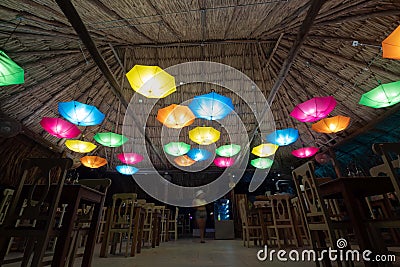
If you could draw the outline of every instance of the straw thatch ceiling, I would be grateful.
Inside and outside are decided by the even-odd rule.
[[[202,60],[223,63],[240,70],[251,78],[268,98],[290,53],[292,47],[298,40],[298,33],[313,1],[301,0],[255,0],[177,1],[143,0],[137,1],[117,0],[77,0],[72,2],[95,44],[118,84],[120,90],[117,95],[73,27],[56,2],[51,0],[3,0],[0,4],[0,48],[24,68],[26,80],[24,85],[1,87],[0,91],[1,111],[9,116],[18,120],[42,143],[46,143],[54,149],[63,149],[65,140],[60,140],[46,133],[38,123],[43,116],[58,117],[57,102],[76,100],[95,105],[107,116],[102,125],[82,128],[85,140],[91,141],[95,132],[121,130],[125,111],[124,101],[129,102],[133,94],[124,76],[135,64],[156,65],[165,68],[181,63]],[[325,2],[312,23],[304,43],[298,46],[299,52],[294,58],[288,73],[278,89],[271,108],[278,128],[293,127],[299,129],[304,145],[315,145],[325,150],[358,131],[387,112],[391,108],[375,110],[358,104],[361,94],[375,87],[378,79],[384,82],[400,80],[400,62],[381,58],[380,42],[400,24],[400,2],[396,0],[378,1],[352,0],[331,0]],[[163,154],[159,139],[160,123],[154,119],[158,108],[188,100],[213,89],[233,98],[236,111],[244,122],[249,135],[255,132],[257,126],[248,104],[221,88],[199,85],[179,87],[179,92],[159,101],[147,123],[145,132],[152,160],[159,169],[170,169],[171,165],[162,163]],[[352,120],[350,127],[342,133],[334,135],[319,134],[312,131],[309,124],[297,122],[288,115],[295,105],[312,97],[331,95],[337,99],[338,105],[331,115],[349,115]],[[291,146],[280,148],[276,161],[283,166],[296,165],[296,160],[290,154],[290,150],[302,146],[300,141]],[[107,157],[112,164],[116,165],[115,154],[121,150],[100,148],[95,152]],[[352,46],[354,39],[363,45]],[[227,140],[223,137],[217,145],[224,144]],[[255,137],[254,144],[260,143],[259,137]],[[140,102],[136,111],[140,113]]]

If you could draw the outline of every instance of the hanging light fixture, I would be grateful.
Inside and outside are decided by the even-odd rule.
[[[133,165],[142,161],[143,160],[143,156],[139,154],[133,153],[121,153],[117,155],[118,158],[122,163],[130,165]]]
[[[9,85],[22,84],[24,83],[24,70],[19,66],[4,53],[4,51],[0,50],[0,86],[5,86]]]
[[[328,133],[335,133],[343,130],[347,128],[350,122],[350,117],[340,116],[334,116],[334,117],[322,119],[316,123],[312,124],[312,129],[317,132],[330,134]]]
[[[206,127],[202,126],[204,127],[197,127],[189,131],[189,138],[194,142],[200,145],[208,145],[214,143],[219,140],[220,136],[220,132],[212,127]]]
[[[84,104],[77,101],[71,101],[69,102],[62,102],[58,104],[58,111],[64,118],[70,122],[80,126],[93,126],[101,123],[104,119],[105,115],[98,110],[95,106]]]
[[[116,168],[116,170],[120,173],[124,175],[132,175],[136,173],[139,169],[136,168],[132,166],[126,165],[117,165]]]
[[[274,161],[268,158],[257,158],[250,161],[251,165],[255,167],[255,168],[262,169],[266,169],[271,167]]]
[[[41,126],[50,134],[59,138],[73,138],[78,136],[81,132],[77,126],[67,121],[57,118],[43,117],[40,122]]]
[[[181,156],[177,157],[174,160],[174,161],[178,166],[187,167],[193,165],[196,161],[190,158],[186,155]]]
[[[128,139],[128,138],[122,135],[111,132],[107,132],[103,133],[97,133],[94,137],[94,138],[96,141],[104,146],[111,147],[118,147],[122,145],[129,140]]]
[[[91,168],[98,168],[103,166],[107,164],[107,160],[101,157],[95,156],[86,156],[81,158],[81,163],[85,166]]]
[[[398,26],[386,39],[382,41],[383,58],[397,59],[398,61],[400,58],[400,26]]]
[[[334,109],[336,105],[336,101],[334,97],[330,96],[326,97],[315,97],[296,106],[289,115],[302,122],[313,122],[319,120],[328,116],[330,112]]]
[[[239,153],[241,149],[241,146],[236,144],[229,144],[231,145],[226,145],[220,146],[220,147],[216,149],[216,154],[222,157],[232,157]]]
[[[222,119],[234,110],[234,107],[231,99],[227,97],[218,94],[214,92],[203,95],[195,96],[189,105],[189,108],[192,110],[196,117],[205,119],[210,120],[217,120]]]
[[[275,153],[279,146],[274,144],[268,143],[266,144],[262,144],[253,148],[252,151],[253,154],[260,157],[267,157],[272,155],[275,154]]]
[[[359,102],[359,104],[374,108],[382,108],[391,106],[396,104],[400,102],[400,81],[383,84],[382,85],[379,80],[379,86],[373,89],[368,92],[363,94]]]
[[[299,137],[299,133],[297,129],[290,128],[286,128],[286,129],[277,130],[270,134],[266,135],[266,140],[271,143],[281,146],[289,145],[295,142],[298,138]]]
[[[159,67],[155,66],[135,65],[126,75],[127,78],[133,90],[140,94],[148,98],[163,98],[176,91],[175,78]]]
[[[210,151],[203,149],[196,148],[192,148],[187,154],[187,156],[196,161],[202,161],[206,160],[212,156],[212,154]]]
[[[93,151],[97,146],[94,144],[90,142],[88,142],[77,140],[66,140],[65,145],[71,150],[75,152],[82,153],[87,153]]]
[[[214,159],[214,164],[219,167],[222,168],[226,168],[232,166],[234,163],[234,158],[226,157],[218,157]]]
[[[175,156],[180,156],[185,154],[189,151],[191,146],[190,145],[183,142],[171,142],[163,146],[165,152],[170,155]]]
[[[319,149],[316,147],[304,147],[299,149],[298,149],[291,152],[295,157],[302,158],[306,158],[310,157],[314,155],[318,152]]]
[[[161,122],[161,123],[167,127],[172,128],[182,128],[186,126],[190,125],[195,121],[195,117],[193,113],[187,106],[183,106],[174,104],[171,105],[166,107],[159,110],[158,111],[156,119]]]

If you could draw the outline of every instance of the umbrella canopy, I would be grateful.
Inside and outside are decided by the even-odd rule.
[[[71,101],[69,102],[62,102],[58,104],[58,111],[64,118],[70,122],[80,126],[91,126],[99,124],[104,120],[105,115],[98,110],[95,106],[84,104],[77,101]]]
[[[290,153],[296,157],[301,158],[307,158],[312,156],[317,153],[319,149],[316,147],[306,147],[302,148],[299,149],[295,150],[294,150]]]
[[[400,26],[398,26],[386,39],[382,41],[383,58],[400,59]]]
[[[205,119],[210,120],[215,120],[222,119],[234,110],[234,107],[230,98],[220,95],[212,91],[211,93],[194,97],[194,98],[189,105],[189,108],[192,110],[196,117]]]
[[[82,153],[86,153],[90,152],[96,148],[97,146],[94,144],[90,142],[88,142],[77,140],[66,140],[65,145],[71,150],[75,152]]]
[[[275,154],[275,153],[279,146],[274,144],[268,143],[266,144],[262,144],[253,148],[252,151],[253,154],[260,157],[267,157],[272,155]]]
[[[197,127],[189,131],[189,138],[194,142],[200,145],[208,145],[213,143],[219,140],[220,136],[220,132],[212,127]]]
[[[334,97],[330,96],[326,97],[315,97],[311,99],[296,106],[289,115],[302,122],[313,122],[319,120],[328,116],[330,112],[334,109],[336,105],[336,101]]]
[[[186,155],[181,156],[177,157],[174,160],[175,163],[179,166],[187,167],[193,165],[196,161],[190,158]]]
[[[81,163],[85,166],[91,168],[98,168],[107,164],[107,160],[101,157],[95,156],[86,156],[81,158]]]
[[[239,153],[241,149],[241,146],[236,144],[229,144],[231,145],[226,145],[220,146],[220,147],[216,149],[216,154],[222,157],[231,157]]]
[[[137,173],[139,169],[136,168],[132,166],[126,165],[117,165],[116,168],[116,170],[120,173],[124,175],[131,175]]]
[[[135,65],[126,75],[127,78],[133,90],[139,93],[148,98],[163,98],[176,91],[175,78],[157,66]]]
[[[0,86],[4,86],[18,84],[23,84],[24,82],[24,70],[19,66],[12,60],[2,51],[0,49]]]
[[[393,82],[385,84],[379,84],[379,86],[373,89],[368,92],[363,94],[359,102],[359,104],[374,108],[382,108],[391,106],[396,104],[400,102],[400,81],[396,81],[398,82]]]
[[[174,104],[171,105],[166,107],[159,110],[158,111],[156,119],[166,126],[166,127],[173,128],[182,128],[191,124],[195,121],[195,117],[193,113],[187,106],[183,106]]]
[[[328,154],[324,153],[319,153],[315,155],[315,159],[318,163],[322,164],[326,164],[327,163],[331,160],[331,158]]]
[[[191,146],[190,145],[183,142],[171,142],[165,145],[164,146],[164,151],[168,154],[174,156],[181,156],[185,154],[189,151]]]
[[[271,167],[274,161],[268,158],[257,158],[252,160],[251,161],[251,165],[255,167],[255,168],[262,169],[266,169]]]
[[[187,156],[196,161],[202,161],[206,160],[212,156],[212,154],[210,151],[203,149],[196,148],[192,148],[187,154]]]
[[[143,160],[143,156],[139,154],[133,153],[121,153],[117,155],[118,158],[122,163],[130,165],[133,165],[142,161]]]
[[[81,132],[77,126],[67,121],[57,118],[44,117],[40,122],[41,126],[50,134],[59,138],[73,138],[78,136]]]
[[[128,138],[122,135],[111,132],[107,132],[103,133],[97,133],[94,137],[94,138],[96,141],[104,146],[111,147],[118,147],[122,145],[129,140],[128,139]]]
[[[214,164],[219,167],[224,168],[225,168],[229,167],[233,165],[235,161],[234,162],[234,158],[226,157],[218,157],[214,159]]]
[[[326,118],[321,120],[316,123],[312,124],[312,129],[317,132],[324,133],[335,133],[343,130],[347,128],[350,122],[350,117],[340,116],[334,116],[336,117]]]
[[[271,143],[274,144],[281,146],[289,145],[293,143],[298,139],[299,135],[299,133],[297,129],[289,128],[285,129],[277,130],[276,131],[266,136],[266,140]]]

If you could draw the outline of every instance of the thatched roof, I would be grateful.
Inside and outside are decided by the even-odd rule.
[[[56,2],[51,0],[5,0],[0,3],[0,48],[25,69],[25,83],[21,85],[2,87],[0,91],[1,112],[19,121],[42,142],[49,142],[54,149],[65,149],[64,141],[51,136],[41,128],[39,122],[43,116],[58,117],[57,103],[74,100],[95,105],[107,116],[102,125],[82,128],[85,140],[92,141],[94,134],[100,131],[121,131],[126,108],[120,98],[129,102],[134,93],[124,75],[136,64],[155,65],[165,68],[181,63],[193,61],[212,61],[226,64],[241,71],[252,79],[267,99],[278,79],[293,45],[298,39],[298,33],[313,1],[299,0],[278,1],[234,0],[205,1],[101,0],[72,1],[74,6],[103,58],[119,85],[119,95],[117,95],[86,47]],[[291,127],[299,129],[302,139],[291,146],[280,148],[277,157],[281,164],[296,165],[296,159],[289,154],[291,150],[305,145],[315,145],[325,150],[347,138],[395,107],[383,109],[373,109],[357,104],[362,94],[377,86],[377,79],[383,83],[400,80],[400,62],[381,58],[380,42],[400,24],[400,1],[330,0],[324,4],[313,22],[306,37],[271,105],[277,129]],[[171,164],[164,165],[160,159],[164,157],[159,136],[161,125],[155,118],[158,108],[188,100],[197,95],[208,93],[212,89],[233,99],[236,111],[245,124],[247,132],[252,136],[257,126],[249,105],[227,90],[199,84],[181,86],[177,92],[158,102],[147,122],[145,133],[153,162],[159,169],[170,169]],[[331,115],[351,116],[351,126],[340,134],[327,135],[313,132],[309,123],[301,123],[288,116],[294,106],[315,96],[333,95],[339,103]],[[95,153],[107,157],[112,165],[116,165],[115,154],[122,150],[100,148]],[[189,143],[186,128],[180,136]],[[225,144],[227,140],[224,134],[217,145]],[[142,110],[140,101],[135,107],[138,114]],[[260,136],[256,136],[253,144],[260,144]],[[352,46],[354,40],[363,45]],[[196,121],[195,125],[201,125],[205,122]],[[67,152],[76,158],[80,155]],[[143,138],[138,130],[137,138]]]

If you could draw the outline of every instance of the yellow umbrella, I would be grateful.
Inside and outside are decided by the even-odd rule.
[[[158,111],[156,119],[162,123],[167,127],[172,128],[182,128],[191,124],[195,121],[195,117],[193,113],[187,106],[183,106],[174,104],[171,105],[166,107],[159,110]]]
[[[400,26],[398,26],[386,39],[382,41],[383,58],[400,59]]]
[[[212,127],[197,127],[189,131],[189,138],[194,142],[200,145],[208,145],[213,143],[219,140],[220,136],[220,132]]]
[[[271,155],[275,154],[275,153],[279,146],[274,144],[268,143],[266,144],[262,144],[258,146],[253,148],[252,151],[253,154],[260,157],[267,157]]]
[[[153,66],[135,65],[126,75],[127,78],[133,90],[139,93],[148,98],[163,98],[176,91],[175,78],[157,66]]]
[[[86,153],[90,152],[96,148],[97,146],[94,144],[90,142],[88,142],[77,140],[66,140],[65,145],[71,150],[75,152],[82,153]]]

